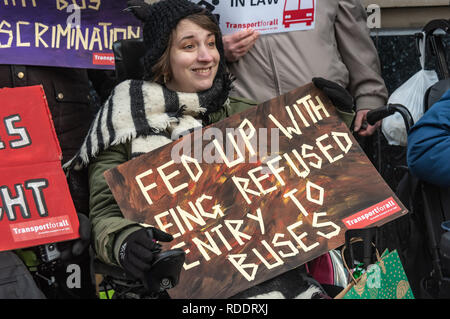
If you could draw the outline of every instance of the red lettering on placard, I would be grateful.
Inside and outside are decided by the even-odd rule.
[[[115,65],[115,61],[114,54],[112,53],[93,53],[93,58],[92,63],[95,65]]]
[[[363,228],[387,217],[401,210],[399,206],[392,197],[390,197],[383,201],[365,209],[342,220],[348,229]]]
[[[45,237],[57,236],[70,233],[72,232],[72,228],[69,217],[67,215],[63,216],[59,216],[50,218],[46,218],[24,222],[18,223],[10,224],[10,228],[12,236],[14,241],[23,241],[39,239]]]

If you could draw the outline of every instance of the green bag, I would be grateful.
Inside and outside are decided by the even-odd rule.
[[[389,253],[387,249],[380,258],[378,255],[378,261],[368,267],[366,271],[357,279],[353,278],[353,282],[337,296],[336,299],[414,299],[412,291],[396,249]]]

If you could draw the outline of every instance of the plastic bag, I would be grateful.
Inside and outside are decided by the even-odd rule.
[[[421,70],[415,74],[392,93],[388,100],[388,104],[402,104],[410,111],[415,123],[421,118],[424,112],[424,98],[426,90],[439,80],[437,74],[434,70],[424,70],[425,60],[425,49],[426,37],[425,39],[425,33],[419,45],[421,56],[420,55]],[[407,134],[404,122],[402,116],[398,113],[395,114],[384,119],[382,123],[382,132],[390,145],[394,145],[407,146]]]

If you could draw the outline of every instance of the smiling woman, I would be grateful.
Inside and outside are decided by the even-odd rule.
[[[169,88],[175,91],[194,92],[202,91],[210,88],[217,73],[220,56],[215,44],[215,34],[211,30],[205,29],[188,19],[183,19],[178,25],[174,33],[174,40],[170,49],[170,62],[172,73],[165,85]]]
[[[207,16],[200,14],[195,14],[187,17],[179,22],[175,30],[173,30],[167,47],[161,57],[152,68],[154,75],[153,80],[164,85],[174,91],[179,91],[192,93],[205,90],[210,88],[217,73],[220,60],[220,55],[216,45],[216,39],[220,33],[218,26]]]
[[[90,200],[90,217],[93,229],[94,246],[97,258],[106,263],[121,266],[130,275],[144,281],[151,271],[152,265],[161,248],[155,241],[171,241],[173,236],[153,228],[151,233],[140,224],[124,218],[103,176],[105,171],[144,153],[149,152],[178,139],[179,133],[216,122],[232,114],[257,105],[243,99],[229,97],[231,80],[226,68],[221,33],[216,19],[210,12],[188,0],[162,0],[148,7],[145,11],[143,33],[145,47],[143,79],[125,81],[116,86],[94,120],[89,133],[78,153],[65,167],[76,169],[89,165]]]

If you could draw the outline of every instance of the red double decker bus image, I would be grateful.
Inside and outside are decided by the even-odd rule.
[[[285,0],[285,3],[283,13],[283,25],[287,28],[289,28],[291,24],[300,23],[306,23],[307,26],[310,26],[314,20],[314,12],[315,8],[314,6],[315,0]]]

